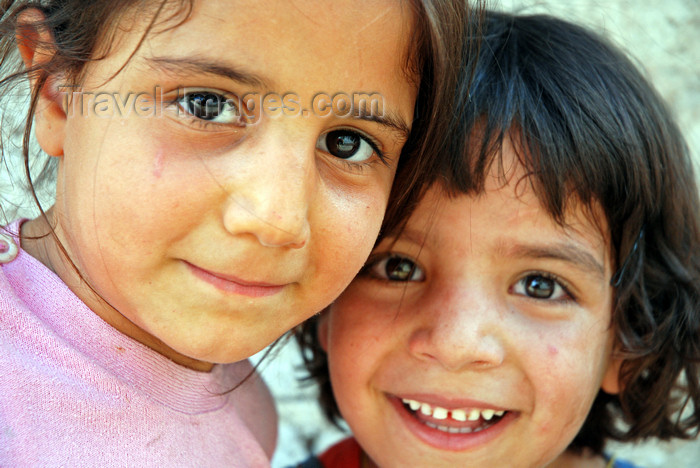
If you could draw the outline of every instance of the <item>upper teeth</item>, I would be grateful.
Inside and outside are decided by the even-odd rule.
[[[494,416],[502,416],[506,411],[491,409],[456,409],[450,410],[442,407],[436,406],[414,400],[406,399],[402,399],[403,403],[409,406],[411,410],[416,411],[420,410],[422,414],[433,417],[434,419],[443,420],[449,417],[457,421],[475,421],[481,418],[485,420],[491,420]]]

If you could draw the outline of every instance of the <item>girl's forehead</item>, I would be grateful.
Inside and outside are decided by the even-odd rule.
[[[470,198],[473,203],[489,204],[509,202],[512,216],[521,218],[527,216],[540,219],[543,224],[551,224],[553,228],[570,232],[589,231],[597,238],[601,238],[609,250],[610,244],[610,228],[604,206],[598,199],[582,200],[572,186],[577,183],[572,176],[563,188],[564,193],[558,193],[559,176],[537,169],[533,163],[528,139],[524,138],[518,124],[507,130],[487,154],[484,147],[478,148],[483,136],[482,121],[476,126],[468,141],[477,149],[460,156],[464,160],[452,171],[466,171],[472,185],[462,186],[456,184],[448,177],[447,182],[432,189],[428,204],[438,205],[443,203],[438,200],[453,200],[462,197]],[[563,197],[561,201],[562,217],[552,209],[552,198],[559,195]],[[463,179],[462,175],[453,172],[452,178]],[[548,154],[540,154],[539,159],[549,158]],[[557,178],[556,183],[551,178]]]
[[[143,47],[157,54],[159,49],[175,48],[186,51],[206,52],[211,55],[225,56],[250,64],[272,62],[279,66],[277,73],[283,76],[287,71],[303,68],[315,74],[351,78],[356,77],[359,68],[376,67],[376,77],[385,65],[403,65],[395,72],[402,72],[410,50],[412,30],[416,22],[413,10],[400,1],[363,1],[361,6],[349,0],[336,0],[332,2],[285,2],[283,8],[281,2],[269,0],[195,0],[191,11],[182,9],[179,2],[169,2],[167,10],[159,12],[152,28],[153,16],[136,13],[122,17],[122,23],[136,26],[118,28],[139,43],[145,30],[151,28]]]
[[[154,14],[128,14],[123,16],[113,38],[107,58],[90,64],[85,74],[87,87],[98,86],[120,76],[120,72],[147,71],[156,62],[169,65],[160,79],[170,78],[187,86],[204,86],[194,80],[197,74],[219,81],[209,81],[230,92],[251,91],[283,95],[292,93],[309,102],[316,96],[369,96],[391,111],[409,129],[417,90],[415,77],[409,75],[408,60],[412,52],[411,33],[416,23],[413,10],[400,1],[370,1],[359,4],[348,0],[328,2],[299,2],[285,3],[269,0],[195,1],[189,16],[174,8],[178,2],[167,3],[173,10],[160,12],[154,23]],[[228,90],[226,80],[237,85]],[[145,82],[140,76],[136,81]]]
[[[415,244],[424,246],[435,251],[447,248],[462,248],[468,245],[468,250],[504,252],[520,243],[524,245],[577,244],[597,259],[596,269],[603,270],[610,268],[611,250],[609,229],[604,211],[600,203],[594,200],[589,206],[572,196],[568,201],[562,223],[556,220],[544,205],[537,191],[537,181],[528,169],[517,159],[509,142],[504,142],[503,154],[491,167],[480,192],[464,193],[449,192],[442,184],[435,184],[430,188],[410,219],[402,236]]]

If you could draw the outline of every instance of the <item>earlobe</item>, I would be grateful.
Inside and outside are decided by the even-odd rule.
[[[51,33],[43,24],[45,18],[43,13],[34,7],[23,11],[18,15],[16,37],[18,49],[26,68],[29,72],[29,79],[33,92],[39,86],[35,116],[35,131],[36,137],[42,149],[51,156],[62,156],[65,131],[66,115],[61,94],[58,90],[58,77],[54,75],[48,75],[45,79],[41,79],[42,75],[46,75],[44,65],[50,62],[55,52],[55,46],[54,39]]]
[[[611,357],[601,384],[601,389],[607,393],[612,395],[619,394],[622,390],[622,386],[620,382],[620,371],[624,359],[616,357],[615,357],[614,353]]]

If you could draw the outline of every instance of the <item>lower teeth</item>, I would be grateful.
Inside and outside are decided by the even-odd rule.
[[[478,427],[473,429],[469,427],[461,428],[444,426],[435,424],[430,422],[424,421],[423,423],[429,427],[445,432],[453,433],[466,434],[474,432],[478,432],[484,429],[486,427]]]

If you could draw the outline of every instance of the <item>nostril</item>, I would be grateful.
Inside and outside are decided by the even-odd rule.
[[[250,200],[232,200],[226,206],[224,216],[224,227],[232,236],[249,235],[254,237],[261,246],[268,247],[282,247],[299,249],[304,247],[310,238],[310,226],[305,213],[292,214],[283,212],[278,209],[270,209],[262,203],[254,203]]]
[[[266,218],[270,221],[260,220],[266,224],[260,227],[257,232],[253,233],[257,237],[260,244],[266,247],[284,247],[297,249],[302,248],[306,245],[310,235],[310,227],[306,217],[290,217],[286,218],[282,216],[277,212],[273,212]]]
[[[308,229],[295,233],[279,229],[276,233],[273,232],[266,235],[261,233],[256,236],[260,244],[265,247],[285,247],[295,249],[300,249],[304,247],[308,240],[308,234],[306,233]]]

